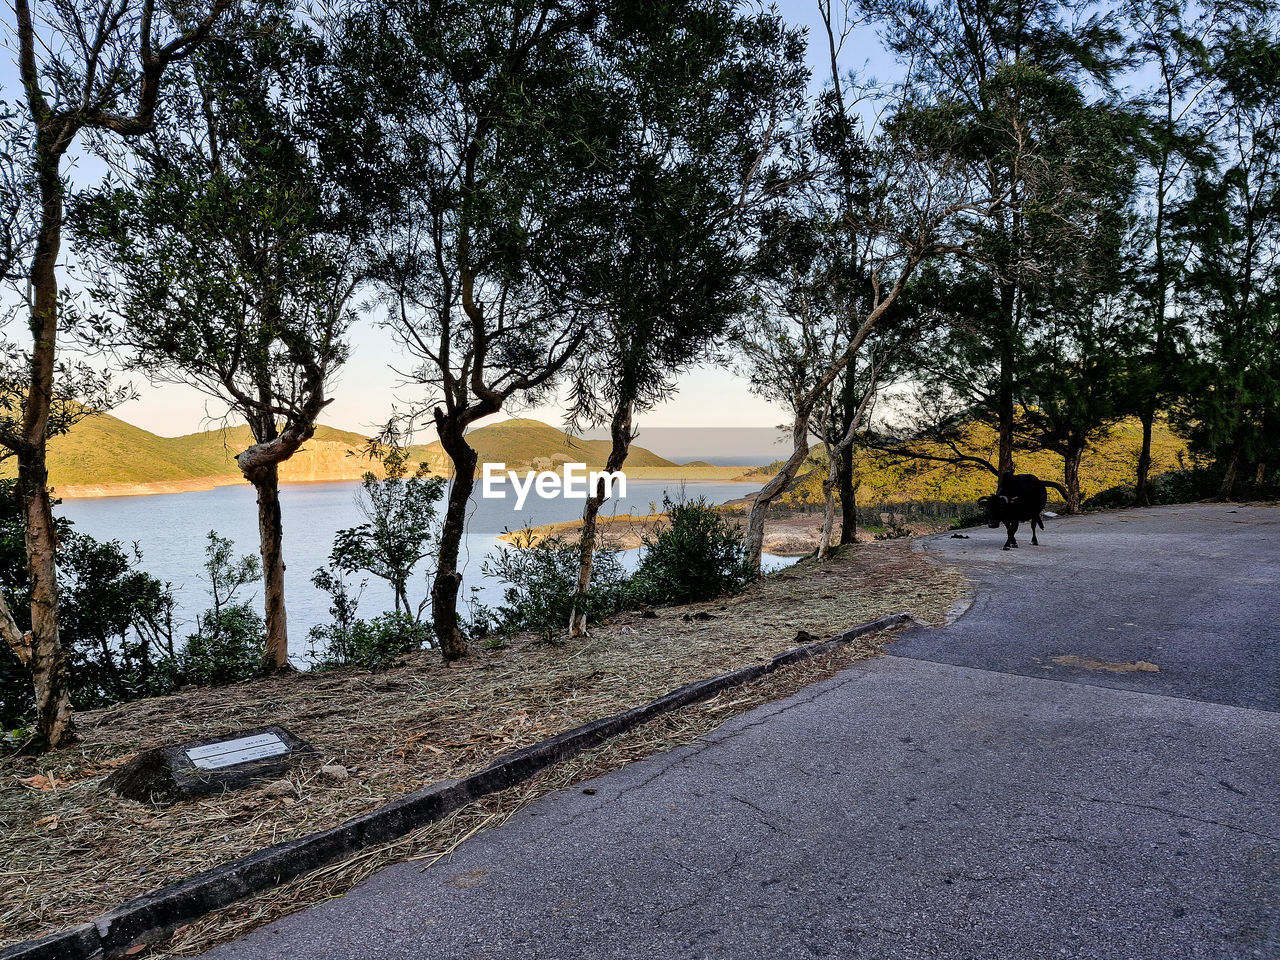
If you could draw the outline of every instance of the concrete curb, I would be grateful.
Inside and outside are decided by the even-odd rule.
[[[546,768],[675,709],[705,700],[723,691],[756,680],[784,666],[826,653],[858,638],[912,621],[910,614],[900,612],[855,626],[830,640],[792,648],[766,661],[685,685],[645,705],[583,725],[536,744],[506,754],[487,767],[463,779],[436,783],[351,819],[335,827],[272,846],[136,898],[88,922],[62,932],[0,950],[0,960],[86,960],[121,956],[132,945],[156,940],[203,915],[337,861],[358,850],[397,839],[415,829],[441,819],[469,802],[523,781]]]

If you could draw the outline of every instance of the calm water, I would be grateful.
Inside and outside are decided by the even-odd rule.
[[[201,579],[206,534],[212,530],[233,541],[241,552],[258,554],[256,503],[252,487],[240,485],[189,493],[64,501],[60,510],[79,530],[99,539],[138,544],[144,555],[143,567],[150,573],[173,584],[180,620],[189,621],[208,605],[207,586]],[[335,532],[363,521],[355,504],[357,482],[284,485],[281,490],[291,655],[299,660],[308,652],[306,633],[312,625],[328,620],[327,596],[310,585],[311,572],[326,563]],[[486,499],[474,494],[462,554],[464,580],[463,596],[494,607],[501,600],[501,585],[480,573],[485,559],[501,546],[496,536],[504,530],[575,519],[581,515],[582,500],[540,499],[532,492],[517,514],[514,493],[504,484],[505,499]],[[628,480],[626,498],[606,503],[603,513],[648,514],[651,504],[661,504],[665,492],[675,498],[682,487],[680,482]],[[688,482],[683,487],[688,497],[705,496],[709,502],[720,503],[744,496],[758,487],[740,483]],[[370,616],[392,607],[392,593],[381,580],[370,577],[361,601],[361,615]],[[414,604],[429,593],[428,570],[422,570],[409,589]],[[765,569],[774,569],[794,561],[765,555]],[[622,554],[624,565],[631,570],[639,560],[639,550]],[[260,605],[261,589],[252,598]]]

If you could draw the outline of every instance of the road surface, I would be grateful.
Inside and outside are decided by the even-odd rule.
[[[312,960],[421,960],[425,958],[895,958],[1116,958],[1280,958],[1280,627],[1280,509],[1198,505],[1050,520],[1041,545],[1002,553],[1003,531],[965,530],[970,539],[930,538],[920,546],[968,569],[978,587],[974,608],[946,628],[911,630],[884,656],[733,720],[692,745],[633,764],[581,787],[550,795],[428,870],[412,863],[391,866],[339,899],[299,912],[207,955],[218,960],[308,957]]]

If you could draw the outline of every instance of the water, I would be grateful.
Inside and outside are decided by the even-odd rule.
[[[207,532],[213,530],[232,541],[241,553],[258,553],[257,515],[254,489],[246,484],[188,493],[64,501],[59,510],[81,531],[96,538],[138,544],[143,554],[143,569],[173,585],[179,620],[189,622],[208,605],[207,585],[201,578]],[[363,522],[354,500],[359,484],[347,482],[284,485],[281,489],[291,654],[299,663],[306,653],[308,628],[328,620],[327,596],[309,583],[312,572],[326,563],[336,531]],[[518,513],[511,488],[503,484],[505,499],[481,498],[478,485],[473,499],[462,549],[463,601],[472,598],[492,607],[501,601],[501,584],[480,574],[485,559],[503,544],[497,537],[503,530],[576,519],[581,515],[582,501],[529,496]],[[649,514],[651,504],[662,504],[663,495],[678,496],[682,487],[688,497],[702,496],[714,504],[745,496],[758,488],[751,484],[731,483],[627,480],[627,497],[606,503],[603,513]],[[361,600],[360,615],[372,616],[393,606],[392,592],[383,581],[370,577]],[[410,600],[415,604],[428,594],[430,569],[425,561],[410,587]],[[620,555],[626,569],[635,569],[640,552],[632,549]],[[793,559],[764,556],[765,570],[787,566]],[[260,587],[251,598],[255,605],[262,603]]]

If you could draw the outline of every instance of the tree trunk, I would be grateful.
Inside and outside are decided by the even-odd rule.
[[[55,267],[60,252],[64,189],[59,175],[61,152],[40,143],[38,176],[41,199],[41,219],[30,275],[33,305],[29,324],[33,342],[29,361],[28,390],[24,405],[21,443],[16,448],[29,581],[31,590],[30,614],[31,628],[24,661],[31,671],[37,708],[37,729],[50,748],[57,748],[73,738],[67,658],[61,643],[58,619],[56,567],[57,539],[47,481],[47,437],[54,385],[59,294]],[[46,132],[40,129],[38,139],[44,139]]]
[[[1231,498],[1239,469],[1242,453],[1242,442],[1236,441],[1232,446],[1231,453],[1227,461],[1226,468],[1219,492],[1219,499],[1226,500]]]
[[[1014,359],[1013,340],[1016,330],[1014,315],[1016,293],[1010,284],[1002,285],[1001,298],[1001,307],[1003,318],[1003,328],[1000,332],[999,355],[998,426],[998,473],[1003,474],[1014,470],[1013,452],[1014,428]]]
[[[263,568],[267,633],[265,663],[266,669],[285,670],[290,668],[285,597],[285,567],[282,548],[283,528],[278,485],[278,463],[272,463],[256,471],[252,480],[257,491],[261,559]]]
[[[440,537],[439,558],[431,592],[432,604],[432,624],[446,662],[456,661],[468,654],[467,639],[458,622],[458,597],[462,580],[458,565],[467,509],[473,488],[478,456],[465,439],[463,426],[456,417],[448,416],[437,407],[435,418],[438,435],[442,446],[452,462],[453,470]]]
[[[856,513],[856,494],[853,482],[853,454],[852,445],[842,448],[839,460],[839,496],[841,507],[841,522],[840,545],[854,544],[856,537],[857,518]]]
[[[825,562],[829,555],[834,523],[836,490],[839,483],[839,466],[843,451],[832,451],[828,445],[828,474],[823,483],[824,499],[824,517],[820,542],[818,547],[817,558],[820,562]]]
[[[793,452],[778,473],[757,493],[749,516],[745,547],[749,569],[758,575],[760,568],[766,515],[771,504],[793,479],[808,453],[808,423],[810,411],[806,411],[796,417],[793,423]]]
[[[604,501],[604,480],[602,479],[588,497],[584,505],[579,552],[579,574],[569,618],[568,631],[569,639],[587,636],[587,617],[585,605],[591,581],[597,531],[598,513]],[[633,405],[630,401],[620,404],[614,413],[611,424],[611,449],[604,471],[612,472],[620,470],[625,462],[633,438],[632,427]]]
[[[1263,486],[1266,478],[1267,464],[1265,460],[1259,461],[1256,466],[1255,479],[1255,484],[1259,489],[1259,493]]]
[[[1081,502],[1079,473],[1084,451],[1084,447],[1070,448],[1068,452],[1064,457],[1064,484],[1066,492],[1066,512],[1070,515],[1079,514]]]
[[[28,576],[30,588],[30,630],[15,644],[9,627],[5,631],[15,653],[31,672],[35,694],[37,730],[50,748],[62,746],[74,739],[67,657],[60,640],[56,571],[56,533],[41,458],[38,466],[27,457],[19,457],[19,483],[24,513]]]
[[[1140,413],[1140,419],[1142,426],[1142,443],[1137,463],[1135,493],[1135,502],[1138,507],[1150,507],[1149,475],[1151,464],[1151,450],[1155,412],[1154,407],[1143,407]]]

